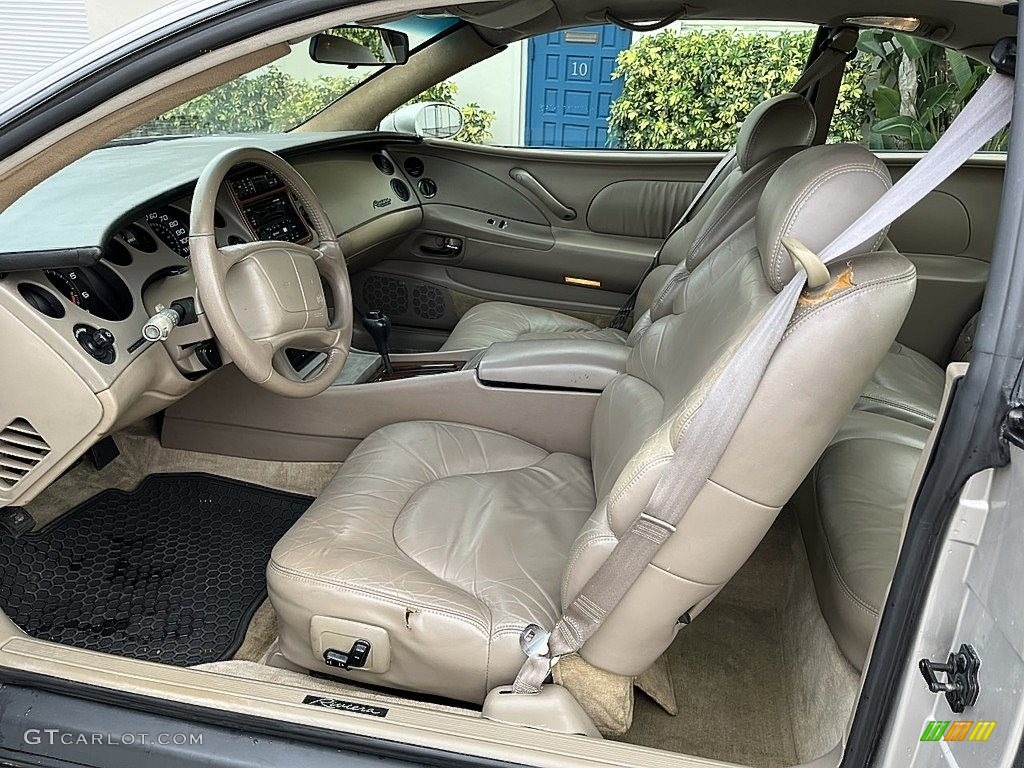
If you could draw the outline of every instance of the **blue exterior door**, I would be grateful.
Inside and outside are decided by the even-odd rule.
[[[623,81],[611,79],[618,53],[631,45],[632,33],[613,25],[602,25],[563,30],[530,39],[527,92],[526,139],[527,146],[600,148],[609,146],[607,121],[611,104],[622,92]]]

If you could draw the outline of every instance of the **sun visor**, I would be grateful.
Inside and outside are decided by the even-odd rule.
[[[502,0],[498,2],[488,2],[476,4],[451,6],[450,12],[469,22],[485,28],[496,29],[503,29],[517,27],[554,10],[554,3],[550,0]]]

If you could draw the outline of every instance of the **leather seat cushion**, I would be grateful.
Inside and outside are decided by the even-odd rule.
[[[929,429],[880,414],[854,410],[842,426],[801,489],[797,505],[820,607],[840,648],[854,666],[860,669],[865,660],[897,560],[902,536],[905,509],[914,472],[929,434]]]
[[[856,405],[856,409],[889,416],[930,429],[936,421],[945,385],[945,376],[943,370],[929,358],[899,343],[894,343],[890,351],[872,377]]]
[[[587,321],[545,308],[522,305],[506,302],[486,302],[470,308],[462,318],[442,347],[441,351],[483,349],[496,342],[514,341],[520,339],[560,339],[571,338],[588,339],[624,343],[627,335],[621,330],[600,327]]]
[[[529,622],[551,627],[560,612],[560,581],[573,540],[596,504],[589,462],[573,455],[548,452],[509,435],[477,427],[441,422],[408,422],[385,427],[364,440],[312,506],[274,548],[268,570],[270,596],[279,618],[282,653],[289,659],[316,671],[333,673],[313,651],[310,620],[318,615],[357,621],[386,629],[391,643],[390,668],[382,674],[353,670],[343,676],[382,686],[426,691],[460,700],[481,702],[490,688],[512,682],[523,660],[518,634]]]

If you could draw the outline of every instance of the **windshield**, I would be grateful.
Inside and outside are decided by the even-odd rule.
[[[364,65],[353,67],[315,62],[310,56],[309,40],[291,45],[290,54],[210,91],[124,134],[119,141],[129,140],[234,134],[284,133],[304,122],[362,82],[382,70],[384,66]],[[459,22],[453,17],[412,17],[380,26],[404,32],[409,36],[410,48],[415,49]]]

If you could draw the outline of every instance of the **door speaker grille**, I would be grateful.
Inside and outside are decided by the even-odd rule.
[[[412,305],[414,314],[421,319],[438,320],[445,316],[445,300],[444,293],[436,287],[428,285],[416,285],[412,292]]]
[[[9,491],[23,478],[31,472],[49,453],[51,448],[32,425],[25,418],[16,418],[0,431],[0,490]]]
[[[403,315],[409,311],[409,290],[404,280],[378,274],[374,274],[367,277],[362,286],[362,296],[364,304],[367,309],[378,309],[390,315]]]

